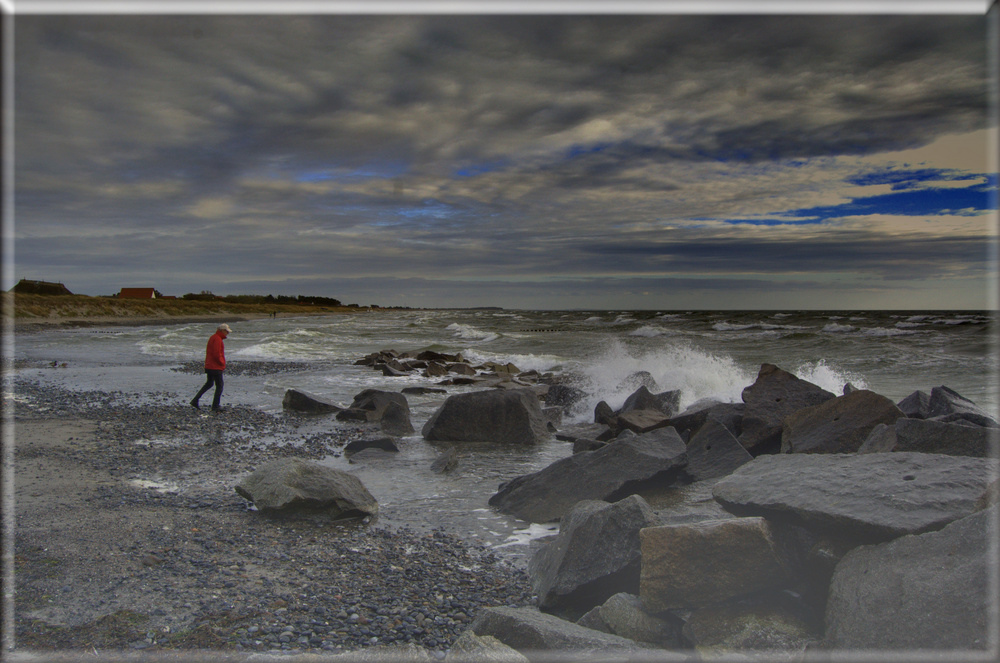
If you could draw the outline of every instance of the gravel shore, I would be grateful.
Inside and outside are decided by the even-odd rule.
[[[329,654],[388,646],[420,646],[440,659],[483,607],[535,603],[527,575],[483,547],[468,544],[440,531],[385,530],[376,523],[333,524],[315,520],[277,520],[255,511],[232,489],[240,478],[260,464],[277,457],[319,458],[339,452],[345,444],[372,431],[348,424],[312,435],[297,415],[273,415],[237,405],[216,414],[182,405],[166,394],[145,394],[141,402],[122,393],[67,392],[8,375],[14,396],[15,519],[14,576],[14,634],[5,634],[5,648],[16,653],[83,651],[93,653],[190,651],[302,653]],[[246,364],[240,371],[271,371],[275,366]]]

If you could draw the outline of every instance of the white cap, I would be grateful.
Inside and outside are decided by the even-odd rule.
[[[218,326],[217,330],[224,331],[228,332],[226,333],[231,333],[231,329],[228,325],[228,324],[223,323]]]

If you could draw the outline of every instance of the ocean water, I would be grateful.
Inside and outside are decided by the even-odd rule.
[[[635,373],[649,373],[659,391],[680,389],[682,408],[704,398],[738,403],[742,390],[753,382],[762,363],[772,363],[839,395],[847,383],[878,392],[897,402],[914,391],[946,385],[997,416],[1000,403],[996,315],[990,312],[898,311],[769,312],[709,311],[526,311],[492,310],[385,310],[318,317],[279,318],[230,323],[234,330],[225,343],[227,360],[293,362],[299,370],[265,376],[227,375],[224,401],[279,414],[285,389],[298,388],[348,406],[359,391],[370,388],[398,391],[404,387],[432,385],[434,381],[420,376],[390,377],[353,362],[381,349],[459,353],[473,362],[513,362],[519,369],[558,373],[588,394],[563,422],[592,422],[594,406],[602,400],[617,408],[637,387]],[[420,427],[445,399],[444,395],[408,396],[416,434],[401,441],[401,453],[368,465],[353,465],[335,456],[323,461],[358,475],[382,505],[382,519],[390,525],[441,526],[521,556],[529,542],[556,529],[518,522],[492,511],[485,502],[501,482],[541,468],[571,452],[568,444],[554,440],[530,449],[479,449],[462,456],[460,470],[448,475],[433,474],[428,467],[439,451],[419,437]],[[59,370],[38,367],[19,370],[22,375],[69,389],[119,391],[139,397],[152,392],[174,394],[182,408],[201,384],[202,377],[172,370],[180,364],[204,359],[204,346],[216,323],[62,329],[16,335],[13,355],[35,366],[52,361],[68,364]],[[474,387],[448,387],[449,393],[458,393]]]

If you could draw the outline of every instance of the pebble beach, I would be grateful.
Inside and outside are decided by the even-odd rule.
[[[419,647],[440,658],[483,606],[528,606],[534,601],[527,575],[483,547],[467,544],[441,531],[384,530],[375,523],[332,524],[322,520],[279,520],[261,515],[232,490],[239,477],[264,462],[286,455],[312,459],[329,455],[366,433],[364,427],[342,427],[321,436],[302,437],[294,415],[279,417],[237,405],[214,415],[154,394],[140,405],[117,393],[75,392],[19,381],[14,411],[16,535],[13,643],[15,652],[133,652],[196,651],[334,654],[371,648]],[[264,432],[285,444],[256,445],[253,440]],[[137,481],[137,476],[170,476],[171,482]],[[243,366],[244,371],[271,370],[266,364]],[[167,436],[171,444],[143,443]]]

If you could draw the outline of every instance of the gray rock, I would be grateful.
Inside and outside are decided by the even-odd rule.
[[[677,390],[654,394],[645,386],[641,386],[627,398],[622,406],[618,411],[619,415],[636,410],[654,410],[668,417],[672,416],[678,412],[679,403],[681,392]]]
[[[384,437],[385,438],[357,440],[348,443],[344,448],[344,452],[345,456],[349,456],[367,449],[378,449],[389,452],[398,452],[399,449],[394,438]]]
[[[928,418],[942,418],[946,421],[966,420],[980,426],[997,427],[997,422],[990,414],[956,392],[945,386],[941,386],[932,389],[929,401]]]
[[[451,363],[446,366],[448,373],[452,373],[460,375],[471,376],[475,376],[478,372],[467,363]]]
[[[565,517],[555,540],[540,548],[530,560],[528,570],[542,610],[572,619],[576,619],[617,592],[638,592],[640,565],[639,530],[657,524],[657,518],[643,498],[634,495],[614,503],[592,500],[579,501]]]
[[[667,426],[669,422],[669,417],[660,411],[652,409],[638,409],[621,413],[616,416],[616,427],[613,428],[617,433],[626,430],[639,434],[647,433]]]
[[[454,470],[458,464],[458,453],[456,447],[450,447],[443,452],[432,462],[431,467],[432,471],[439,473],[445,473]]]
[[[743,446],[755,453],[764,450],[777,449],[781,443],[782,423],[787,416],[802,408],[814,406],[836,397],[834,394],[795,376],[771,364],[762,364],[755,382],[743,390],[742,399],[746,405],[742,422],[742,430],[739,439]]]
[[[379,448],[366,448],[347,457],[350,464],[359,464],[383,461],[389,458],[393,453]]]
[[[579,453],[556,461],[538,472],[518,477],[503,485],[489,500],[489,504],[504,513],[532,522],[549,522],[563,517],[578,502],[585,500],[614,501],[635,493],[651,484],[671,485],[681,478],[681,471],[686,464],[686,446],[671,427],[649,433],[617,440],[598,450]]]
[[[860,547],[846,554],[837,566],[832,580],[826,614],[826,647],[849,650],[947,650],[996,654],[996,597],[991,590],[991,570],[994,566],[997,511],[996,506],[956,521],[937,532],[903,537],[884,544]]]
[[[818,639],[819,635],[811,622],[803,617],[802,611],[773,599],[769,595],[749,601],[702,608],[694,611],[687,620],[683,628],[683,633],[687,640],[700,651],[710,650],[716,655],[761,652],[769,654],[768,661],[773,661],[779,652],[801,654],[807,646]]]
[[[724,509],[712,495],[713,487],[722,477],[697,481],[690,484],[672,487],[655,495],[650,495],[648,501],[662,524],[687,524],[712,520],[732,519],[738,517]]]
[[[785,453],[847,453],[857,451],[877,424],[893,424],[905,415],[890,399],[869,390],[856,390],[846,395],[829,400],[817,405],[801,409],[787,416],[783,421],[781,441],[781,451]]]
[[[268,463],[253,472],[235,487],[237,493],[255,505],[259,511],[288,513],[301,512],[320,513],[331,518],[351,518],[378,514],[378,503],[358,478],[348,473],[314,462],[291,458],[285,458]]]
[[[894,426],[875,429],[859,450],[859,453],[898,451],[909,451],[963,456],[986,457],[996,457],[1000,446],[1000,429],[972,425],[967,422],[961,423],[948,423],[930,419],[900,419]]]
[[[422,429],[423,437],[430,441],[474,442],[492,442],[506,444],[532,445],[549,438],[550,433],[537,396],[529,389],[519,389],[478,391],[453,395],[431,416]]]
[[[599,607],[600,620],[609,628],[611,633],[634,641],[648,643],[667,648],[678,648],[682,646],[681,635],[682,621],[653,616],[644,610],[640,597],[633,594],[621,592],[612,596]]]
[[[596,440],[600,435],[608,430],[608,426],[601,424],[594,423],[590,424],[574,424],[563,427],[554,435],[557,440],[569,442],[575,442],[579,440]]]
[[[528,663],[529,659],[515,649],[504,644],[491,635],[478,636],[471,630],[466,630],[454,641],[444,659],[445,663]]]
[[[789,545],[765,518],[749,517],[680,525],[668,525],[643,529],[640,534],[642,559],[641,564],[640,595],[646,609],[656,613],[666,610],[703,607],[768,590],[779,590],[793,583],[797,578],[796,558],[789,553]]]
[[[585,392],[577,388],[561,384],[550,385],[546,393],[544,402],[546,406],[559,407],[567,410],[580,401],[586,396]]]
[[[471,630],[478,636],[493,636],[501,642],[523,653],[531,660],[551,660],[551,654],[555,653],[570,660],[626,661],[635,656],[649,652],[648,646],[611,634],[589,629],[529,607],[490,607],[479,611],[471,626]]]
[[[395,360],[380,365],[383,375],[387,377],[400,377],[404,376],[413,369]]]
[[[633,373],[620,382],[615,391],[623,391],[627,389],[637,390],[640,387],[644,387],[651,391],[659,389],[655,379],[649,371],[641,370]]]
[[[416,395],[439,394],[446,394],[447,390],[439,388],[427,387],[406,387],[401,389],[401,393],[406,394]]]
[[[439,663],[430,651],[413,643],[399,644],[395,643],[390,645],[379,645],[335,655],[336,663]],[[329,660],[331,657],[325,657],[315,654],[302,654],[289,659],[299,663],[310,663]],[[243,659],[250,663],[274,661],[274,654],[254,653]]]
[[[788,454],[760,456],[714,484],[713,495],[728,511],[741,516],[757,515],[791,522],[820,533],[842,536],[868,542],[884,541],[904,535],[938,529],[983,507],[998,476],[998,466],[996,460],[909,452],[878,454]]]
[[[912,393],[897,404],[897,406],[908,418],[927,419],[930,415],[930,395],[925,392],[917,390]]]
[[[331,401],[302,390],[292,389],[288,389],[285,393],[282,402],[283,408],[295,411],[317,414],[337,413],[344,409]]]
[[[894,425],[879,424],[872,429],[868,436],[858,449],[857,453],[861,454],[874,453],[880,453],[893,451],[897,443],[895,423]]]
[[[669,425],[675,428],[681,436],[688,432],[694,434],[702,427],[709,418],[714,419],[725,426],[733,436],[738,438],[742,431],[742,421],[746,405],[742,403],[724,403],[708,399],[704,399],[693,404],[686,410],[670,419]]]
[[[606,633],[612,633],[611,629],[603,620],[600,614],[600,606],[596,606],[586,613],[579,619],[575,622],[580,626]]]
[[[423,361],[431,361],[444,364],[464,361],[460,353],[458,354],[453,354],[439,353],[434,351],[426,350],[417,354],[416,359]]]
[[[398,395],[404,399],[404,402],[392,401],[388,402],[381,411],[381,416],[379,420],[381,429],[384,432],[391,435],[404,436],[412,434],[414,431],[410,417],[410,411],[408,405],[405,401],[405,396]]]
[[[563,410],[557,407],[542,407],[542,413],[547,425],[548,430],[553,433],[557,431],[562,422]]]
[[[696,481],[723,476],[730,473],[740,466],[754,459],[750,454],[723,424],[709,417],[687,444],[688,463],[685,472]]]
[[[448,370],[446,365],[436,362],[429,362],[427,367],[422,374],[425,377],[443,377],[448,375]]]
[[[575,454],[587,451],[594,451],[604,447],[608,444],[608,442],[592,439],[577,439],[573,444],[573,453]]]
[[[610,427],[615,427],[617,424],[615,411],[609,404],[604,401],[600,401],[595,407],[594,418],[594,423],[604,425]]]
[[[407,399],[403,394],[372,389],[366,389],[355,396],[354,401],[348,409],[337,414],[337,419],[345,421],[360,421],[380,423],[383,431],[392,435],[402,436],[410,434],[414,430],[410,421],[410,413]]]

